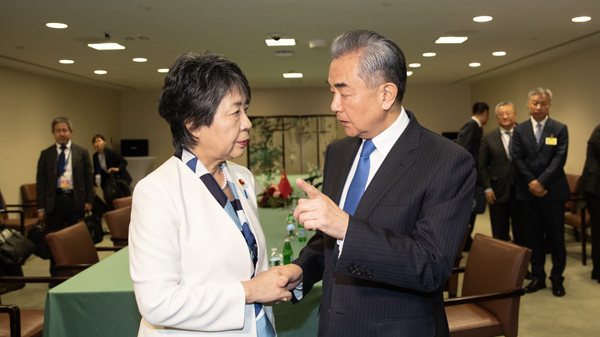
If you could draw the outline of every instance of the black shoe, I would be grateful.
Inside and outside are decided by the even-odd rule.
[[[599,276],[600,272],[596,270],[592,270],[591,277],[592,280],[599,280]]]
[[[533,293],[541,289],[545,289],[546,287],[545,281],[541,280],[533,280],[532,282],[527,285],[524,289],[525,293]]]
[[[561,297],[565,295],[566,294],[565,290],[563,286],[563,282],[559,281],[553,281],[552,284],[552,292],[554,296]]]
[[[526,280],[532,280],[532,275],[530,271],[527,271],[525,277]]]

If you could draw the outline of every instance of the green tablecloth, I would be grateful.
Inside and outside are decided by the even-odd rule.
[[[128,337],[136,336],[141,318],[136,304],[129,272],[128,250],[126,247],[49,291],[46,301],[44,337],[91,337],[95,336]],[[321,286],[314,287],[310,294],[298,304],[282,303],[274,307],[276,326],[279,337],[316,336],[318,321],[317,315],[321,297]],[[281,252],[286,231],[288,209],[260,209],[259,214],[267,242],[267,250],[270,255],[270,248],[275,247]],[[295,256],[306,243],[300,243],[295,236],[291,241]],[[315,233],[308,232],[309,239]]]

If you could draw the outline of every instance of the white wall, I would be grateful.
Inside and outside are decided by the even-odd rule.
[[[20,186],[29,183],[35,183],[38,158],[42,150],[52,145],[55,141],[51,131],[51,122],[56,117],[62,116],[71,118],[73,125],[72,142],[87,148],[91,156],[94,151],[91,141],[92,136],[97,133],[102,133],[107,139],[107,143],[112,138],[114,144],[118,145],[121,133],[119,119],[120,92],[114,90],[106,89],[28,73],[0,67],[0,150],[2,163],[0,167],[0,189],[7,203],[16,204],[21,202]]]

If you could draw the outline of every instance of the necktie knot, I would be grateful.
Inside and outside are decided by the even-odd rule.
[[[369,157],[371,154],[376,148],[374,144],[371,139],[368,139],[364,141],[363,146],[360,157],[365,158],[365,157]]]
[[[66,149],[66,145],[61,145],[60,149],[61,147],[61,150],[65,151],[64,150]]]

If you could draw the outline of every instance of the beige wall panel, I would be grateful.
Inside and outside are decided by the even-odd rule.
[[[118,91],[28,73],[7,68],[0,67],[0,150],[2,161],[0,168],[0,187],[7,203],[20,203],[20,185],[28,183],[35,183],[36,179],[37,162],[41,151],[55,142],[51,130],[51,123],[54,118],[60,116],[69,117],[73,123],[72,141],[88,149],[91,157],[94,151],[91,141],[92,136],[97,133],[104,134],[109,144],[112,138],[114,147],[118,148],[120,138],[119,107],[120,95]]]
[[[600,68],[597,63],[600,58],[600,45],[575,53],[490,79],[471,84],[471,96],[474,101],[486,101],[492,110],[498,102],[506,100],[511,101],[515,104],[517,111],[517,121],[521,122],[530,117],[526,105],[528,92],[533,88],[539,86],[549,88],[554,95],[550,112],[551,117],[567,125],[569,132],[569,147],[567,161],[565,168],[566,173],[581,174],[585,160],[585,154],[587,143],[592,131],[600,122],[600,114],[599,110],[600,102],[599,88],[600,82]],[[491,130],[497,126],[496,115],[492,115],[486,131]]]

